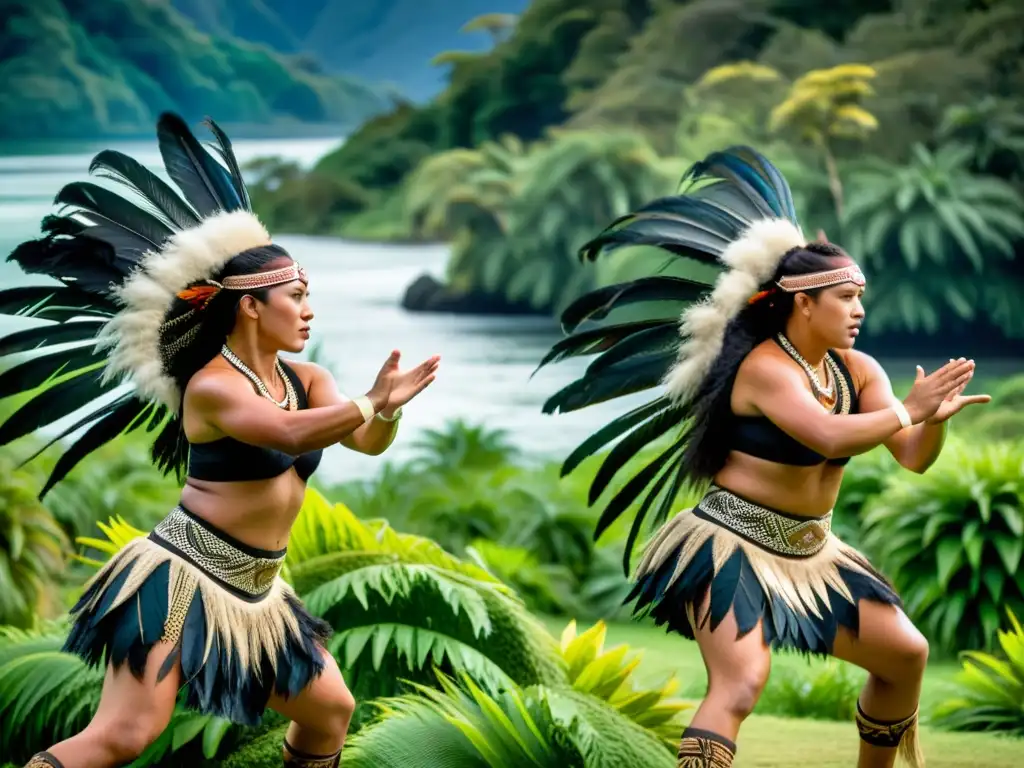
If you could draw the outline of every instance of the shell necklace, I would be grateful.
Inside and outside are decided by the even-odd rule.
[[[780,332],[777,336],[779,343],[788,354],[802,367],[810,382],[816,398],[823,402],[823,406],[828,408],[834,412],[844,412],[848,409],[849,405],[844,379],[831,355],[825,355],[825,372],[832,385],[826,386],[822,385],[815,369],[806,360],[792,344],[784,334]],[[838,391],[832,386],[838,384]]]
[[[268,399],[280,408],[292,411],[297,410],[297,397],[290,378],[286,375],[279,359],[275,359],[275,368],[285,387],[285,397],[279,401],[273,396],[269,389],[259,376],[254,372],[224,344],[221,351],[223,357],[250,380],[262,396]]]

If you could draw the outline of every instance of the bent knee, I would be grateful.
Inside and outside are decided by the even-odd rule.
[[[733,675],[726,679],[712,681],[709,689],[707,698],[715,701],[717,705],[737,719],[744,719],[752,713],[765,687],[768,676],[768,669],[762,672],[758,670],[751,670],[740,675]]]
[[[158,718],[144,717],[104,722],[89,726],[95,730],[95,735],[118,765],[132,763],[161,735],[167,724]]]
[[[879,650],[874,664],[869,665],[869,671],[877,677],[890,684],[897,685],[910,682],[918,682],[924,675],[929,656],[929,644],[926,638],[914,627],[911,631],[903,632],[898,636],[891,636],[889,644]]]
[[[918,678],[923,676],[929,656],[929,643],[922,633],[915,628],[913,632],[909,633],[895,644],[891,665],[904,672],[904,676]]]
[[[354,697],[347,687],[343,685],[323,702],[320,712],[322,719],[319,729],[323,732],[335,737],[343,738],[347,733],[348,728],[356,707],[356,703]]]

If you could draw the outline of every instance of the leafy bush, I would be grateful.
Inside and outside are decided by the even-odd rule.
[[[756,707],[757,713],[789,717],[844,721],[853,720],[856,710],[856,704],[866,675],[845,662],[829,659],[822,665],[809,666],[799,673],[772,677]]]
[[[935,724],[955,730],[986,731],[1005,731],[1024,737],[1024,628],[1011,610],[1007,610],[1011,629],[998,631],[998,639],[1005,658],[979,651],[963,653],[963,667],[957,678],[959,695],[940,704],[933,715]]]
[[[379,703],[380,717],[352,739],[345,758],[347,767],[412,768],[453,764],[466,768],[517,768],[525,765],[556,768],[619,768],[636,764],[651,768],[670,768],[674,763],[673,755],[653,735],[595,697],[571,689],[534,686],[525,689],[513,688],[496,695],[488,694],[463,676],[459,686],[442,678],[442,692],[418,686],[416,694]]]
[[[575,619],[566,626],[561,639],[561,650],[567,664],[569,681],[575,690],[601,699],[620,713],[660,737],[669,749],[674,749],[678,744],[680,734],[684,727],[680,715],[694,706],[672,696],[679,690],[679,684],[674,675],[659,687],[645,688],[639,685],[633,674],[641,662],[643,653],[634,652],[627,644],[605,651],[606,626],[603,622],[599,622],[581,634],[577,634]]]
[[[0,454],[0,623],[28,627],[36,614],[52,617],[61,613],[57,587],[64,568],[64,556],[68,541],[53,516],[35,498],[42,481],[36,472],[16,468],[12,457],[6,452]]]
[[[902,473],[891,475],[883,492],[869,506],[864,519],[866,527],[865,545],[887,573],[891,574],[904,597],[907,610],[940,652],[949,653],[968,648],[989,649],[996,639],[1001,605],[1024,614],[1024,568],[1020,568],[1024,545],[1024,445],[1005,443],[973,445],[951,440],[936,463],[925,475]]]

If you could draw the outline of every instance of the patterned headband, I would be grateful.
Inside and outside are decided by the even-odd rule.
[[[849,281],[859,286],[863,286],[867,283],[861,270],[855,263],[837,269],[800,275],[786,276],[777,281],[775,286],[757,293],[748,299],[748,304],[754,304],[771,295],[780,289],[785,292],[792,293],[835,286]]]
[[[215,296],[223,289],[246,291],[257,290],[298,280],[308,284],[307,273],[297,261],[288,266],[273,270],[226,277],[220,282],[209,279],[202,284],[187,288],[177,294],[177,297],[200,309],[204,309]]]
[[[851,282],[858,286],[865,286],[866,280],[861,270],[855,263],[838,269],[799,275],[785,276],[775,283],[784,291],[791,293],[829,287],[847,282]]]

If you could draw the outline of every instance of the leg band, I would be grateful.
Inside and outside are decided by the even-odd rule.
[[[341,749],[329,755],[316,755],[300,751],[295,748],[284,739],[284,767],[289,768],[337,768],[340,763]]]
[[[924,760],[918,737],[918,711],[903,720],[884,721],[873,718],[866,714],[858,701],[856,719],[860,739],[873,746],[883,748],[899,748],[898,754],[911,768],[924,768]]]
[[[677,768],[731,768],[736,751],[735,743],[710,731],[694,728],[686,728],[682,735],[677,760]]]
[[[64,768],[62,763],[54,756],[46,751],[35,754],[23,768]]]

